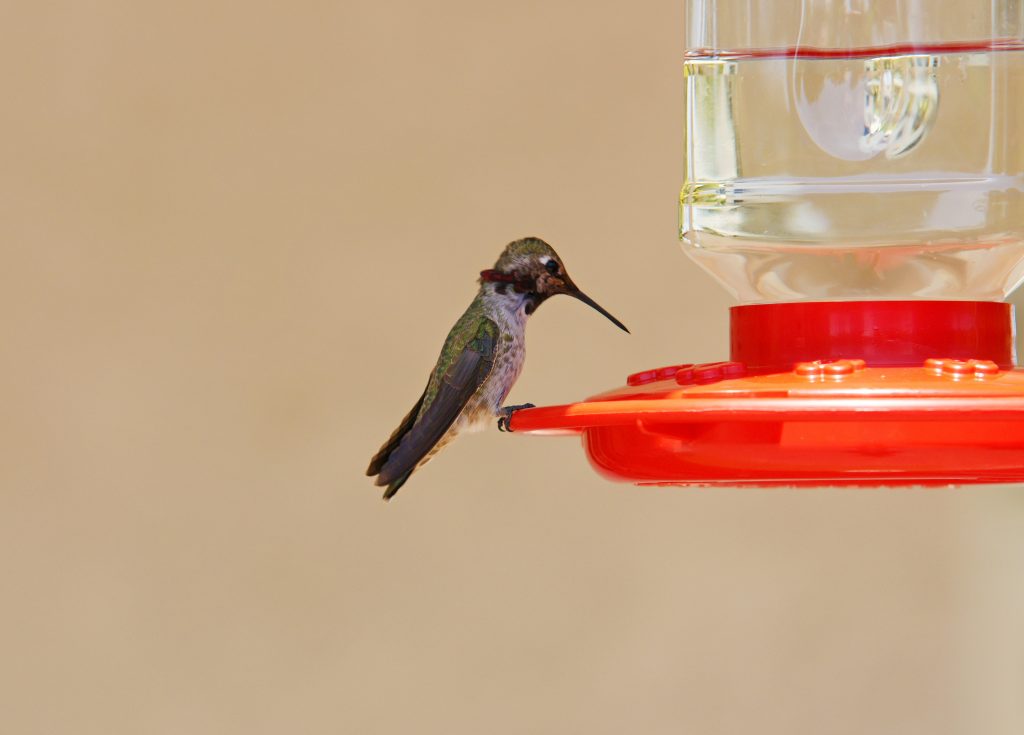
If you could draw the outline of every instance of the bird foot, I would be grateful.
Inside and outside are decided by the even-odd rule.
[[[500,415],[497,422],[499,431],[508,432],[513,432],[510,423],[511,418],[513,413],[521,409],[534,408],[534,404],[529,403],[502,407],[499,411]]]

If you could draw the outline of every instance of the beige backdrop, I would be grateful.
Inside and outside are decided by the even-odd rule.
[[[538,234],[556,244],[577,281],[634,330],[629,338],[575,301],[552,301],[531,321],[527,367],[511,398],[541,404],[576,399],[620,383],[628,372],[670,362],[721,359],[726,353],[727,296],[680,253],[675,236],[676,196],[681,180],[681,3],[471,1],[87,3],[60,0],[0,7],[0,234],[2,238],[0,484],[0,730],[12,733],[649,733],[1010,734],[1023,730],[1024,495],[1013,487],[956,491],[702,491],[637,489],[604,481],[590,471],[577,441],[485,433],[459,441],[386,505],[362,473],[369,457],[417,397],[445,332],[473,294],[475,277],[514,236]]]

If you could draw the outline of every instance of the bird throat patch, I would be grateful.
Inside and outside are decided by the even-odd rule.
[[[492,269],[480,271],[480,280],[483,282],[494,282],[500,284],[497,288],[499,293],[504,293],[507,285],[511,285],[516,292],[523,293],[529,292],[535,289],[535,282],[533,278],[517,276],[515,274],[505,273]]]

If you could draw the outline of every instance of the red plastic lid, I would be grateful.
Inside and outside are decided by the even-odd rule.
[[[739,307],[733,310],[733,361],[699,365],[681,364],[631,374],[627,386],[579,403],[518,411],[511,420],[515,431],[581,434],[593,466],[610,477],[646,484],[754,486],[769,485],[924,485],[1024,481],[1024,371],[1012,370],[1012,313],[1008,305],[940,302],[884,302],[876,308],[861,302],[850,304],[798,304]],[[969,353],[968,316],[973,313],[981,320],[977,353]],[[830,346],[814,327],[835,329],[838,347]],[[945,331],[924,318],[928,315],[951,318],[952,326]],[[792,323],[792,344],[783,338],[782,324]],[[860,341],[873,359],[849,351]],[[789,357],[795,358],[783,370],[768,371]],[[906,319],[896,306],[911,304]],[[925,353],[911,367],[906,364],[918,353]],[[754,369],[739,358],[753,359]]]
[[[917,366],[927,358],[939,355],[962,359],[989,359],[1006,370],[1014,365],[1014,336],[1012,307],[1009,303],[960,301],[854,301],[850,302],[806,302],[736,306],[731,309],[731,357],[755,373],[789,370],[795,362],[859,357],[874,366]]]

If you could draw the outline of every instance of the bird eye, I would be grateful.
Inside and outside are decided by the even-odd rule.
[[[559,266],[557,261],[552,259],[545,262],[545,267],[549,273],[553,274],[557,274],[559,271]]]

